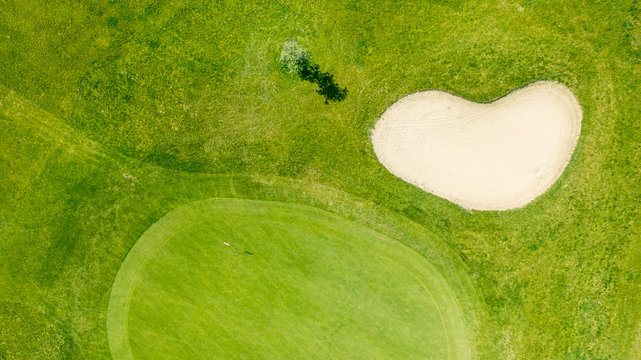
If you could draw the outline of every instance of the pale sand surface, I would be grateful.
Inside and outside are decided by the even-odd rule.
[[[582,115],[581,107],[570,89],[560,83],[549,81],[540,81],[518,89],[489,104],[475,103],[442,91],[432,90],[414,93],[402,98],[388,108],[377,123],[372,134],[372,143],[378,159],[391,173],[424,190],[449,200],[467,209],[488,210],[506,210],[526,205],[549,188],[561,174],[569,161],[579,137]]]

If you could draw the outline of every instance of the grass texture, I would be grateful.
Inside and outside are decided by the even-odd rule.
[[[529,0],[521,1],[444,1],[186,2],[55,2],[3,0],[0,11],[0,359],[110,359],[107,325],[109,297],[119,269],[137,240],[166,213],[194,201],[219,197],[274,201],[315,207],[357,223],[413,248],[447,281],[469,328],[473,356],[480,359],[641,359],[641,246],[640,99],[641,77],[641,6],[634,0],[607,2]],[[469,212],[393,177],[376,161],[368,136],[373,123],[392,102],[413,91],[436,88],[477,101],[490,101],[512,89],[540,79],[557,80],[572,89],[583,109],[582,133],[574,156],[563,175],[549,191],[522,209],[504,212]],[[318,64],[350,92],[343,102],[326,105],[311,85],[283,72],[278,60],[283,43],[300,41]]]

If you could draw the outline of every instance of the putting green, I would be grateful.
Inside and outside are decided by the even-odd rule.
[[[467,359],[471,357],[465,323],[452,289],[431,264],[411,249],[379,233],[330,213],[310,207],[276,202],[229,199],[209,199],[188,204],[167,214],[145,232],[124,261],[113,285],[107,318],[109,342],[114,359],[220,359],[243,358],[304,359],[331,358]]]

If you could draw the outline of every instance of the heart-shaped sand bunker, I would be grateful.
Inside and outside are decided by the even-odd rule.
[[[580,133],[582,110],[573,93],[564,85],[550,81],[540,81],[518,89],[491,103],[484,104],[472,102],[445,92],[433,90],[414,93],[400,99],[385,111],[372,133],[372,143],[378,159],[391,173],[424,190],[449,200],[465,208],[481,210],[504,210],[524,206],[548,189],[562,173],[574,150]]]

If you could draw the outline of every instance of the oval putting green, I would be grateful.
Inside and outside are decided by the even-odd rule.
[[[439,272],[419,254],[402,244],[368,228],[330,213],[310,207],[276,202],[229,199],[211,199],[188,204],[169,213],[147,230],[131,250],[118,273],[112,289],[107,318],[109,342],[114,359],[230,359],[234,358],[293,359],[361,358],[366,359],[466,359],[471,357],[465,323],[453,292]]]

